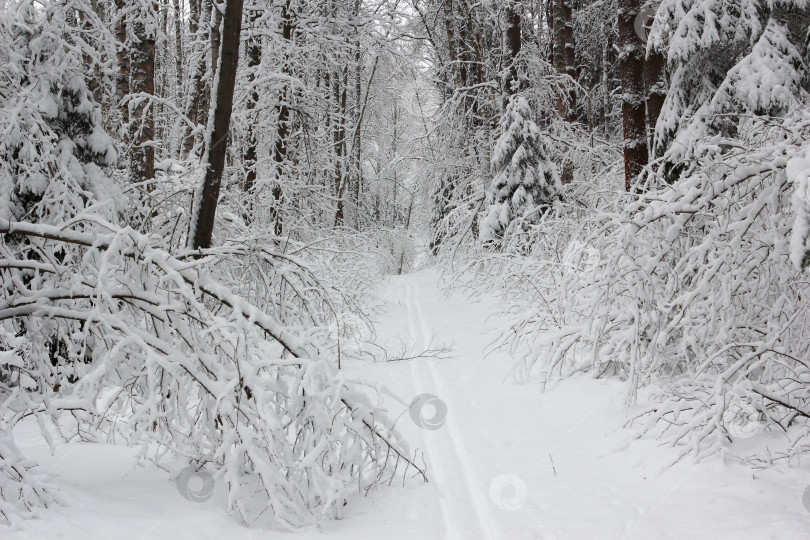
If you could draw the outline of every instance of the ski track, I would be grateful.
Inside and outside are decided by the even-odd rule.
[[[439,492],[439,502],[447,538],[471,538],[470,534],[489,540],[500,540],[502,536],[485,497],[485,488],[478,477],[472,455],[464,444],[464,438],[453,414],[452,402],[448,402],[447,415],[444,425],[436,431],[424,430],[425,444]],[[421,306],[418,284],[409,276],[403,276],[405,302],[409,324],[409,331],[414,345],[420,352],[430,347],[433,332]],[[410,369],[417,393],[431,391],[443,400],[450,400],[451,393],[443,377],[430,360],[419,359],[410,363]],[[458,463],[458,472],[466,489],[465,498],[469,499],[477,524],[471,529],[466,514],[471,513],[457,507],[460,497],[447,493],[446,472],[443,467]],[[444,445],[451,455],[439,455],[434,439],[442,436],[449,444]],[[455,508],[447,504],[447,500],[453,500]]]

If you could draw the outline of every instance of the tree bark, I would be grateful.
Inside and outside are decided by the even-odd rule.
[[[666,59],[663,54],[657,51],[653,51],[647,58],[644,67],[646,101],[647,115],[647,124],[649,147],[651,151],[655,148],[654,139],[656,124],[664,103],[668,89],[666,65]]]
[[[213,128],[211,132],[205,178],[195,200],[197,206],[194,210],[190,242],[191,249],[207,248],[211,246],[215,218],[226,155],[239,53],[243,0],[227,0],[222,33],[223,40],[221,48],[221,65],[217,79]]]
[[[573,81],[577,81],[576,62],[575,52],[576,48],[574,34],[573,9],[573,0],[563,0],[563,7],[565,30],[565,72]],[[572,85],[569,91],[567,113],[566,119],[570,122],[575,121],[577,116],[577,95],[576,88]]]
[[[508,48],[510,55],[510,65],[505,83],[505,92],[507,96],[513,96],[519,89],[519,76],[517,60],[522,47],[521,30],[521,16],[517,6],[513,4],[509,4],[506,11],[506,21],[508,26],[506,34]]]
[[[333,142],[336,156],[335,183],[335,190],[337,202],[334,223],[334,228],[342,225],[344,220],[345,164],[346,136],[345,120],[346,116],[348,71],[347,65],[343,70],[343,73],[335,77],[334,88],[334,94],[335,102],[338,107],[338,117],[333,129]]]
[[[548,0],[554,4],[552,8],[553,28],[553,64],[558,74],[566,73],[566,58],[565,54],[566,44],[565,11],[564,4],[564,0]],[[567,118],[568,114],[568,108],[564,98],[561,95],[558,100],[558,112],[561,118]]]
[[[644,49],[641,39],[635,31],[634,22],[640,8],[640,0],[618,0],[618,25],[620,48],[619,63],[622,88],[622,107],[625,173],[625,187],[628,192],[648,161],[648,152],[644,79]]]
[[[120,111],[123,126],[129,123],[129,111],[128,104],[123,103],[130,92],[130,62],[127,39],[126,15],[124,12],[128,4],[125,0],[116,0],[117,14],[115,33],[117,42],[117,49],[118,71],[116,82],[117,97],[119,101]],[[128,142],[127,129],[122,129],[125,142]]]
[[[243,185],[243,190],[248,193],[252,191],[257,177],[257,139],[255,127],[258,122],[258,118],[254,118],[253,113],[259,99],[259,93],[258,88],[255,84],[255,68],[261,63],[261,38],[257,31],[257,23],[260,12],[254,9],[250,17],[252,32],[247,41],[246,51],[247,65],[250,69],[248,77],[249,82],[252,86],[249,99],[246,104],[248,121],[247,132],[247,146],[242,160],[246,169],[245,181]],[[245,215],[247,220],[251,219],[251,215]]]
[[[208,18],[210,14],[210,0],[190,0],[190,11],[189,26],[190,32],[194,37],[190,58],[193,69],[190,88],[193,84],[193,89],[187,97],[185,111],[186,117],[197,125],[207,122],[209,97],[205,87],[205,43],[209,38],[206,34]],[[190,133],[190,126],[184,131],[184,141],[183,150],[188,155],[194,147],[196,137]]]
[[[183,48],[182,41],[183,33],[182,14],[180,0],[173,0],[174,16],[175,44],[176,85],[177,100],[179,103],[182,98],[183,64]]]
[[[279,236],[283,235],[283,220],[280,210],[283,194],[281,184],[284,171],[283,167],[287,159],[288,143],[290,128],[290,110],[289,106],[290,90],[286,84],[279,97],[276,138],[273,150],[273,157],[275,164],[275,179],[272,191],[273,199],[273,206],[271,210],[271,218],[273,222],[274,235]],[[292,19],[290,0],[287,0],[286,4],[282,6],[282,37],[286,44],[290,44],[292,40],[292,34],[294,26]],[[285,61],[282,70],[285,74],[290,74],[290,68]]]
[[[158,4],[154,0],[146,3],[146,11],[139,10],[132,22],[133,32],[136,42],[130,47],[131,65],[132,69],[130,87],[132,93],[137,95],[131,124],[133,129],[131,160],[132,181],[142,182],[154,179],[154,148],[155,128],[153,99],[145,97],[155,95],[155,46],[158,23]]]

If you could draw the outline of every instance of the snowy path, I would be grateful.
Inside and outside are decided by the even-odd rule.
[[[802,504],[802,493],[810,483],[810,470],[807,466],[756,472],[717,460],[701,464],[684,463],[660,473],[673,454],[671,449],[658,447],[653,441],[639,441],[618,452],[627,434],[620,429],[625,419],[622,384],[616,381],[570,380],[542,394],[535,386],[506,383],[511,360],[503,350],[484,356],[498,322],[489,318],[497,306],[494,299],[470,300],[455,294],[445,298],[438,287],[435,272],[427,271],[389,278],[378,289],[386,308],[376,316],[378,339],[392,353],[407,345],[420,350],[445,344],[453,346],[452,358],[380,363],[348,362],[344,368],[352,375],[377,380],[408,402],[424,393],[434,394],[441,402],[422,408],[422,417],[429,420],[446,405],[446,419],[434,429],[420,428],[405,410],[397,423],[414,447],[424,452],[431,481],[427,485],[416,480],[385,487],[349,502],[343,519],[294,534],[241,529],[223,512],[227,496],[223,485],[217,485],[214,497],[202,504],[183,500],[162,470],[134,468],[134,449],[104,445],[60,445],[52,457],[32,426],[24,425],[19,434],[21,445],[51,473],[70,507],[53,508],[26,524],[26,531],[13,533],[0,529],[0,538],[169,539],[271,538],[345,540],[380,538],[396,540],[523,540],[660,540],[805,540],[810,537],[810,512]],[[398,415],[404,407],[391,402],[391,411]]]
[[[459,429],[455,415],[449,413],[442,427],[437,430],[425,430],[424,435],[430,463],[436,481],[447,538],[468,538],[472,535],[487,539],[497,539],[501,537],[491,513],[476,471],[476,466],[471,455],[464,442],[464,437]],[[402,281],[408,315],[410,334],[416,350],[426,350],[430,348],[433,334],[431,325],[424,312],[417,282],[406,276]],[[436,367],[434,361],[420,359],[410,364],[415,390],[418,394],[429,393],[438,396],[446,396],[450,393],[442,375]],[[455,474],[463,479],[463,495],[457,496],[450,492],[450,484],[447,480],[448,469],[457,469]],[[441,454],[437,453],[435,438],[441,437]],[[453,511],[444,508],[448,500],[452,501]],[[472,516],[462,517],[472,512]]]

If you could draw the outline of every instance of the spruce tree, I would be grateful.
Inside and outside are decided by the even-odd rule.
[[[562,189],[557,171],[549,159],[539,128],[531,118],[531,109],[524,97],[512,96],[501,121],[502,131],[492,156],[491,169],[494,176],[487,193],[488,210],[481,224],[481,239],[486,245],[500,240],[513,221],[521,220],[525,226],[538,219],[559,196]]]

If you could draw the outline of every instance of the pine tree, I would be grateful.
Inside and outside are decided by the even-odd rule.
[[[510,100],[502,119],[502,133],[497,143],[492,157],[491,166],[494,177],[487,193],[488,210],[481,224],[481,239],[486,244],[497,242],[516,219],[528,224],[540,217],[559,196],[562,189],[557,171],[549,161],[540,130],[531,118],[531,110],[525,98],[516,95]]]

